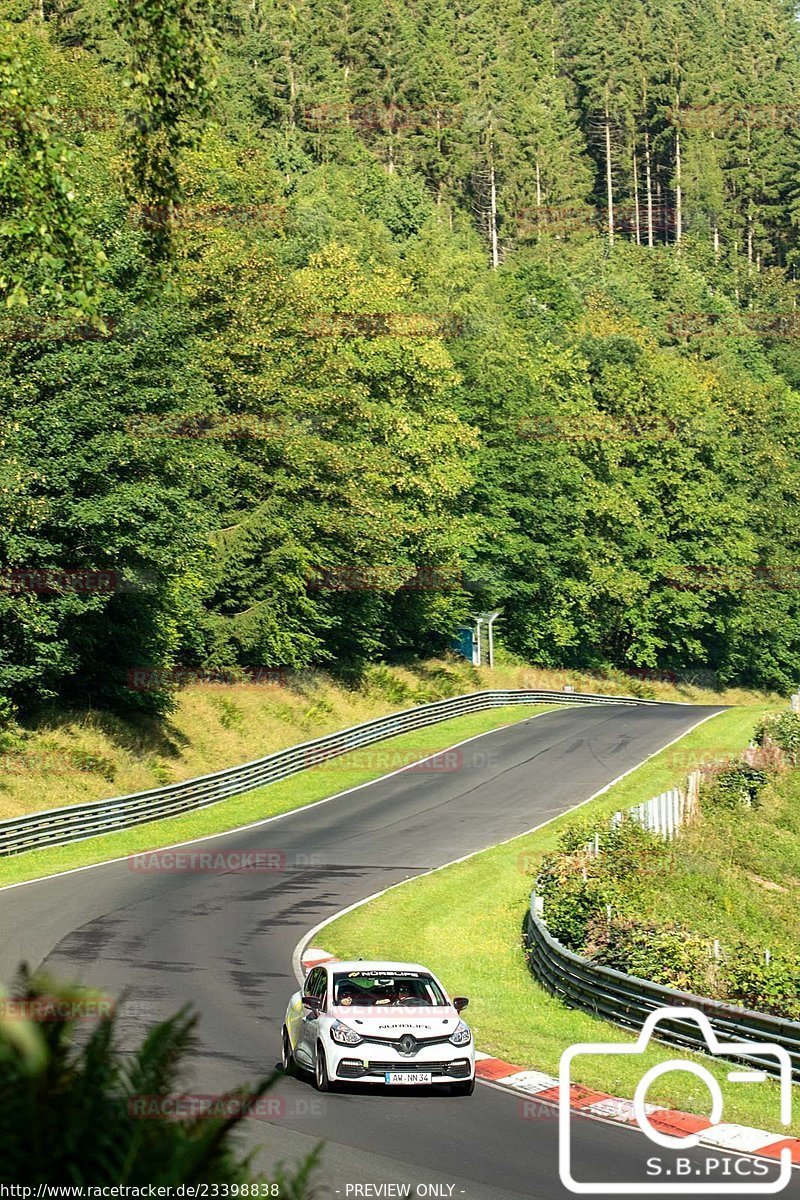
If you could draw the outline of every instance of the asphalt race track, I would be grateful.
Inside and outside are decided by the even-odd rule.
[[[673,705],[639,708],[615,706],[561,709],[485,735],[464,745],[456,771],[409,769],[308,809],[197,844],[203,851],[266,850],[281,852],[283,869],[265,873],[183,873],[133,870],[126,860],[0,891],[0,968],[6,981],[21,959],[126,998],[119,1021],[126,1040],[139,1038],[147,1025],[189,1001],[200,1011],[202,1043],[186,1090],[213,1095],[269,1072],[278,1061],[281,1016],[295,984],[291,954],[305,932],[342,908],[397,882],[523,832],[580,802],[694,725],[714,709]],[[267,1174],[278,1157],[291,1161],[324,1140],[319,1180],[329,1196],[381,1196],[380,1184],[424,1185],[440,1185],[433,1195],[480,1200],[520,1197],[561,1198],[570,1195],[558,1180],[558,1122],[546,1111],[526,1120],[524,1098],[481,1084],[471,1098],[365,1089],[322,1097],[303,1079],[284,1079],[272,1094],[271,1129],[255,1119],[245,1121],[247,1143],[264,1147],[256,1163]],[[645,1181],[645,1161],[662,1152],[638,1133],[586,1118],[575,1125],[575,1176],[585,1181]],[[708,1166],[708,1160],[753,1163],[724,1154],[688,1151],[698,1190],[705,1195],[704,1178],[728,1184],[736,1196],[736,1176]],[[800,1196],[797,1172],[785,1195]],[[764,1184],[770,1176],[743,1181]]]

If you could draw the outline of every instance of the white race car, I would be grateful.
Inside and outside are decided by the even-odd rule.
[[[385,1085],[448,1085],[452,1095],[470,1095],[475,1086],[475,1051],[471,1031],[459,1015],[469,1002],[463,996],[450,1000],[441,984],[430,971],[418,964],[360,961],[326,963],[311,968],[302,989],[293,995],[287,1007],[282,1032],[282,1064],[287,1074],[296,1067],[312,1072],[317,1089],[323,1092],[344,1081]]]

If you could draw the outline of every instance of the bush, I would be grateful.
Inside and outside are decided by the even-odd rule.
[[[742,807],[754,807],[758,805],[761,793],[769,781],[768,773],[743,761],[727,762],[703,775],[702,799],[715,805],[731,809]]]
[[[10,699],[4,695],[0,695],[0,730],[4,730],[14,720],[16,713],[15,708]]]
[[[633,819],[626,816],[620,823],[597,835],[599,853],[595,855],[591,848],[594,842],[594,828],[582,820],[566,826],[559,838],[560,852],[543,860],[537,882],[537,892],[545,900],[545,917],[551,934],[574,951],[582,951],[586,943],[589,927],[596,916],[604,916],[608,905],[618,906],[624,903],[628,885],[637,872],[658,868],[667,858],[669,850],[663,841],[644,829]]]
[[[597,828],[595,818],[582,818],[569,823],[565,826],[559,835],[557,844],[560,852],[568,855],[584,848],[593,841]],[[605,835],[601,833],[599,836],[601,840]]]
[[[588,925],[595,914],[607,903],[601,883],[589,874],[591,862],[589,855],[584,852],[577,852],[573,855],[554,855],[543,860],[536,886],[537,893],[543,898],[545,919],[551,935],[576,952],[582,950],[586,937]]]
[[[771,714],[762,719],[757,727],[754,735],[756,743],[760,746],[765,746],[771,743],[778,746],[788,757],[791,763],[796,766],[800,764],[800,713],[788,711],[778,714]]]
[[[558,847],[562,853],[568,855],[584,851],[597,840],[599,857],[591,856],[591,863],[595,865],[595,869],[614,876],[627,875],[631,869],[641,868],[645,862],[652,863],[666,855],[665,844],[661,838],[645,829],[640,823],[628,814],[623,814],[622,821],[599,832],[593,819],[587,818],[567,824],[559,836]]]
[[[768,1013],[793,1020],[800,1020],[800,959],[785,954],[766,963],[763,952],[757,952],[751,947],[741,944],[732,960],[724,965],[723,989],[726,996],[734,1003],[761,1013]]]
[[[709,941],[691,932],[676,922],[663,925],[643,924],[633,917],[613,916],[611,921],[599,919],[592,921],[588,932],[587,951],[594,961],[608,967],[663,985],[705,996],[716,992],[715,965]]]

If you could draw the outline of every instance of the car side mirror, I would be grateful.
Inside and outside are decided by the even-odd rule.
[[[464,997],[455,997],[453,1000],[453,1006],[456,1012],[459,1013],[468,1006],[469,1002],[468,998]]]
[[[302,997],[302,1005],[315,1013],[319,1013],[321,1006],[320,1000],[318,997],[308,994],[304,994]]]

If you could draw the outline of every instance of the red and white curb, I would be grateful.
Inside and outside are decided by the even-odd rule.
[[[701,1145],[779,1160],[784,1147],[790,1150],[793,1164],[800,1165],[800,1139],[731,1123],[714,1124],[706,1118],[654,1105],[646,1105],[649,1121],[658,1132],[678,1137],[699,1133]],[[476,1078],[537,1099],[537,1103],[557,1107],[559,1100],[559,1084],[556,1078],[535,1070],[527,1070],[476,1050]],[[570,1108],[583,1114],[629,1126],[636,1124],[632,1101],[574,1084],[570,1086]],[[313,967],[337,959],[324,950],[310,946],[303,953],[301,961],[304,974]],[[523,1109],[522,1117],[541,1116],[535,1108],[529,1113]]]
[[[649,1120],[655,1129],[664,1134],[679,1137],[695,1133],[700,1134],[700,1145],[778,1159],[785,1147],[790,1149],[793,1164],[800,1164],[800,1139],[731,1123],[714,1124],[706,1118],[653,1105],[645,1105]],[[559,1103],[559,1084],[557,1079],[537,1071],[527,1070],[476,1051],[476,1077],[537,1098],[537,1102],[555,1105]],[[570,1088],[570,1109],[581,1113],[629,1126],[636,1124],[632,1101],[573,1084]]]
[[[302,968],[305,976],[314,967],[330,961],[337,961],[335,957],[331,955],[326,951],[313,947],[307,947],[303,952],[301,959]]]

